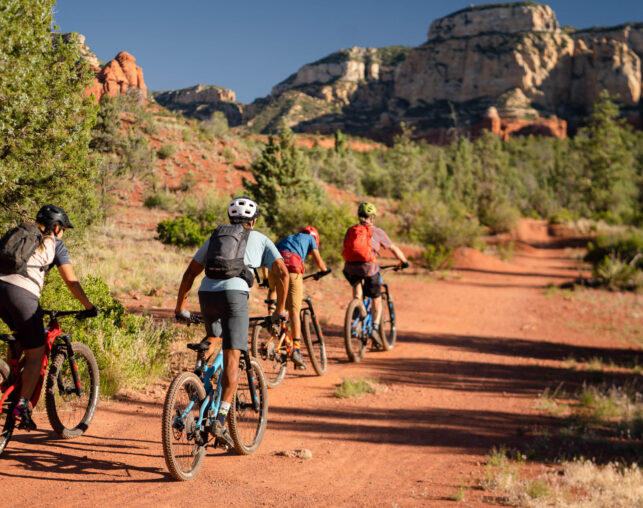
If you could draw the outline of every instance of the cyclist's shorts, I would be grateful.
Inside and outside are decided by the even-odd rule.
[[[303,292],[303,274],[299,273],[289,273],[289,286],[286,301],[286,310],[292,312],[298,316],[302,306]],[[272,271],[270,271],[268,277],[270,290],[274,291],[276,287],[276,282]]]
[[[222,349],[227,350],[231,349],[247,351],[249,322],[248,291],[232,290],[226,290],[217,292],[203,291],[198,292],[201,311],[204,320],[207,337],[222,336]]]
[[[348,274],[344,269],[343,274],[351,286],[354,287],[363,280],[364,282],[364,296],[372,298],[376,298],[381,296],[382,284],[382,279],[379,272],[371,276],[363,276]]]
[[[43,321],[43,313],[39,303],[38,297],[32,293],[16,285],[0,281],[0,317],[14,333],[20,344],[25,349],[31,349],[40,347],[45,345],[45,333]]]

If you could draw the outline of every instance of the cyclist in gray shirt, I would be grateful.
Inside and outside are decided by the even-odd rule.
[[[248,298],[250,289],[247,282],[239,276],[226,279],[211,279],[204,276],[199,289],[199,301],[206,328],[206,341],[210,343],[209,355],[214,353],[213,337],[222,336],[222,344],[224,360],[224,370],[221,402],[215,424],[215,435],[225,441],[232,447],[233,442],[224,425],[238,381],[238,367],[241,351],[247,351],[249,320]],[[279,252],[271,240],[255,230],[249,233],[244,259],[245,265],[252,268],[266,267],[277,276],[277,306],[273,316],[275,322],[285,317],[285,297],[287,293],[289,278],[288,270]],[[204,271],[210,238],[199,249],[185,271],[178,292],[175,315],[180,320],[190,319],[190,313],[184,309],[186,299],[196,277]],[[249,229],[254,229],[258,214],[257,204],[249,198],[241,197],[232,200],[228,207],[228,214],[231,224],[240,224]]]

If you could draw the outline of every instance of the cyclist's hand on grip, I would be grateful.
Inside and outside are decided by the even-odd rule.
[[[189,311],[184,309],[184,310],[179,311],[175,311],[175,319],[180,322],[190,322],[192,317],[190,312]]]
[[[400,262],[398,269],[402,269],[401,270],[409,268],[410,264],[409,263],[405,261],[406,262]]]
[[[275,311],[270,317],[270,320],[272,324],[279,324],[288,320],[288,315],[286,314],[287,313],[281,314]]]
[[[329,268],[325,271],[318,272],[314,275],[314,279],[317,280],[318,280],[327,275],[331,273],[332,270]]]
[[[76,317],[76,319],[81,320],[88,318],[96,317],[98,314],[98,308],[94,306],[93,306],[89,309],[87,309],[78,313]]]

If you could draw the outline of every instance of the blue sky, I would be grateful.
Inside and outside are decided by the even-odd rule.
[[[465,2],[419,0],[371,1],[343,0],[312,1],[270,0],[266,1],[146,0],[58,0],[54,13],[55,22],[63,32],[77,31],[85,35],[87,44],[100,60],[108,61],[123,49],[135,56],[150,90],[166,90],[184,88],[200,83],[217,85],[232,89],[240,102],[247,103],[269,94],[272,87],[307,63],[317,60],[339,49],[355,46],[376,47],[395,45],[415,46],[424,43],[432,20],[470,5],[489,3],[469,0]],[[554,10],[561,25],[568,24],[581,28],[615,25],[630,21],[643,21],[643,0],[582,1],[578,0],[557,0],[548,3]]]

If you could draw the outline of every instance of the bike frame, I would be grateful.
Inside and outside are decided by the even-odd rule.
[[[363,320],[362,325],[362,337],[366,338],[370,336],[373,328],[374,317],[373,316],[373,299],[370,297],[363,296],[363,301],[366,312],[366,316]],[[384,282],[380,272],[380,281],[382,286],[382,294],[389,295],[389,291],[388,284]],[[388,305],[390,310],[392,321],[394,321],[395,317],[389,298],[387,298]],[[355,326],[362,317],[357,317],[353,322],[352,328],[355,328]],[[380,268],[380,271],[384,270],[395,266],[385,266]],[[364,294],[364,283],[363,279],[360,283],[362,287],[362,294]]]
[[[74,381],[75,391],[78,396],[82,396],[82,388],[72,347],[70,335],[62,335],[62,330],[57,319],[58,316],[78,314],[77,311],[60,312],[52,311],[45,311],[45,313],[50,315],[51,319],[45,330],[45,349],[43,356],[40,372],[39,379],[30,401],[33,407],[35,407],[40,397],[43,383],[45,378],[51,351],[57,353],[61,348],[65,346],[67,350],[67,354],[72,368],[72,376]],[[10,368],[14,381],[1,396],[0,403],[0,414],[7,399],[14,391],[19,392],[21,385],[21,379],[20,372],[24,368],[25,360],[24,355],[16,355],[15,342],[15,336],[13,340],[8,341],[8,345],[12,350],[12,356]],[[64,343],[56,342],[56,338],[60,338]]]
[[[222,392],[222,380],[224,367],[223,358],[223,350],[220,349],[212,364],[204,369],[202,366],[202,352],[199,353],[194,373],[202,380],[206,392],[206,396],[200,407],[199,416],[194,429],[201,431],[206,427],[211,427],[217,414],[220,405]],[[260,407],[255,385],[254,373],[251,366],[249,353],[242,351],[246,364],[246,369],[252,400],[254,410],[259,411]],[[196,401],[191,400],[182,414],[176,417],[179,421],[183,421],[194,407]],[[212,383],[213,376],[216,376],[216,384]],[[250,318],[257,320],[264,320],[264,318]]]

